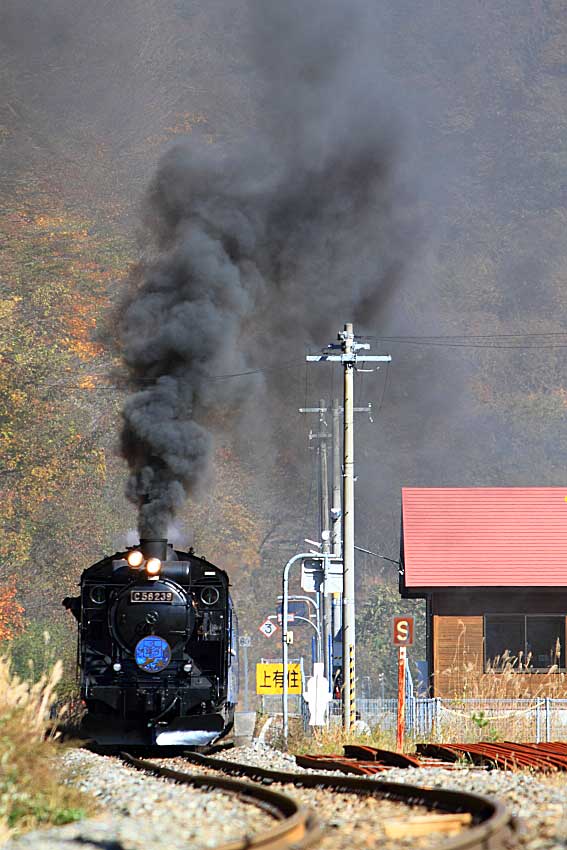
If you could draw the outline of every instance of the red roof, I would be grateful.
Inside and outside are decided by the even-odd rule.
[[[402,502],[405,570],[404,583],[406,588],[526,586],[534,587],[567,586],[567,487],[518,488],[402,488]]]

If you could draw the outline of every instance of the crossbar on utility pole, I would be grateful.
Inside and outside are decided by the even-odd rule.
[[[358,362],[391,362],[390,355],[359,355],[357,351],[370,349],[369,343],[356,343],[352,323],[347,323],[338,335],[339,345],[333,344],[330,348],[341,349],[341,354],[332,354],[310,355],[305,358],[309,362],[340,362],[344,368],[344,446],[343,469],[343,675],[343,725],[347,733],[354,724],[356,712],[355,606],[354,520],[354,419],[353,415],[354,401],[354,370]]]

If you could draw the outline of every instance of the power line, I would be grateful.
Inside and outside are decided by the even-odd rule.
[[[408,345],[491,350],[558,350],[567,349],[567,332],[529,333],[521,333],[476,335],[386,336],[361,336],[356,338],[372,341],[388,342]],[[258,374],[297,368],[303,365],[305,361],[291,361],[287,363],[217,375],[203,375],[208,381],[225,380],[251,376]],[[133,392],[132,387],[127,385],[129,379],[125,378],[124,384],[102,384],[86,387],[80,384],[60,382],[53,384],[39,384],[35,381],[31,382],[36,388],[54,389],[61,388],[88,391],[118,391]],[[154,378],[136,378],[134,383],[140,385],[153,385],[160,376]],[[510,340],[510,343],[498,344],[498,340]],[[533,340],[533,342],[522,343],[520,339]],[[389,378],[389,368],[385,377]],[[86,375],[88,379],[94,376]],[[558,341],[565,338],[565,342]],[[541,340],[539,344],[534,341]]]
[[[567,341],[564,345],[560,343],[539,345],[529,344],[511,344],[507,345],[487,344],[468,342],[452,342],[428,340],[417,340],[389,338],[376,338],[376,341],[397,343],[421,346],[426,346],[491,350],[549,350],[554,349],[559,350],[567,348]]]
[[[417,335],[383,336],[370,336],[360,337],[369,340],[423,346],[436,346],[490,349],[535,350],[562,349],[567,347],[567,332],[550,332],[548,333],[521,333],[474,335],[437,335],[421,336]],[[500,344],[498,340],[506,340],[505,344]]]
[[[382,392],[379,404],[375,414],[374,414],[376,418],[380,413],[389,387],[390,379],[390,363],[386,363],[386,372]]]

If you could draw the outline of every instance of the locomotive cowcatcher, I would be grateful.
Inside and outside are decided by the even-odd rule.
[[[229,579],[224,571],[192,553],[177,551],[163,539],[142,539],[139,546],[105,558],[83,571],[80,582],[80,596],[64,599],[63,603],[78,620],[78,661],[81,695],[87,709],[80,733],[102,745],[205,745],[226,734],[232,727],[238,688],[238,650],[237,621],[229,591]]]

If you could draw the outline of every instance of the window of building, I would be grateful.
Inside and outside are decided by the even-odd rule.
[[[510,658],[511,669],[520,672],[532,670],[545,670],[556,664],[559,668],[565,668],[565,616],[525,615],[494,615],[484,617],[485,667],[501,668],[503,658]]]

